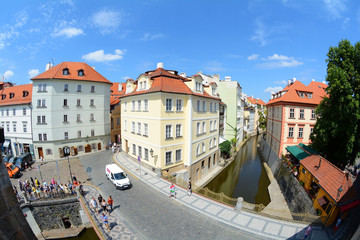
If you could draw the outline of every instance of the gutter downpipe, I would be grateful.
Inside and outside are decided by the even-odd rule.
[[[188,176],[188,180],[189,182],[191,178],[191,174],[192,156],[192,126],[193,122],[192,113],[193,112],[192,105],[192,95],[190,95],[188,102],[188,107],[189,123],[189,132],[188,151],[189,171]]]

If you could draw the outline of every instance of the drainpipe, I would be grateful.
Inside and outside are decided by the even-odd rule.
[[[189,96],[188,105],[188,111],[189,121],[189,128],[188,136],[189,134],[188,147],[188,154],[189,168],[188,172],[189,171],[188,175],[189,181],[191,178],[191,174],[192,156],[192,132],[193,128],[192,127],[193,121],[192,114],[193,110],[192,101],[192,95]]]

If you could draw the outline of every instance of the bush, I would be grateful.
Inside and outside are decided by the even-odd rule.
[[[299,181],[299,184],[302,186],[304,186],[304,182],[303,181]]]
[[[220,144],[219,145],[221,153],[228,156],[230,154],[231,146],[231,142],[227,140]]]

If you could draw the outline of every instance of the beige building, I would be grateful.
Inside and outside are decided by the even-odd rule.
[[[201,77],[196,75],[191,78],[187,77],[183,74],[179,75],[177,71],[167,70],[159,63],[157,69],[140,75],[135,81],[131,79],[127,80],[125,93],[121,98],[121,120],[122,150],[134,157],[139,158],[144,163],[155,169],[161,169],[164,175],[186,169],[193,181],[199,180],[208,173],[217,165],[218,157],[219,99],[216,91],[217,85],[211,82],[208,87],[204,88]]]

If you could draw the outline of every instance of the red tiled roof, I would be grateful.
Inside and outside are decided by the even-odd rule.
[[[49,79],[62,79],[82,81],[86,81],[101,82],[111,84],[113,84],[87,64],[83,62],[62,62],[37,76],[31,79],[32,80]],[[63,75],[63,69],[65,69],[66,67],[69,71],[69,75]],[[84,76],[78,76],[78,72],[79,70],[83,70],[84,72]]]
[[[115,105],[119,103],[120,101],[119,97],[115,96],[110,96],[110,105]]]
[[[33,84],[27,84],[25,85],[21,85],[4,88],[3,90],[0,90],[0,106],[26,104],[31,103],[32,99],[32,90]],[[23,98],[24,94],[24,91],[28,92],[27,96]],[[14,95],[10,100],[10,93],[14,94]],[[2,95],[5,95],[5,98],[3,99]]]
[[[307,86],[306,86],[299,81],[296,81],[296,82],[292,84],[285,87],[281,92],[285,92],[282,96],[272,99],[266,104],[269,105],[279,102],[289,102],[298,103],[311,104],[318,105],[326,94],[325,89],[327,85],[323,83],[313,81]],[[307,98],[309,97],[305,96],[302,98],[299,96],[299,92],[312,93],[312,98]]]
[[[219,100],[219,98],[211,96],[204,90],[203,94],[193,92],[184,82],[187,81],[192,81],[189,79],[176,74],[178,73],[174,70],[175,74],[171,73],[172,70],[167,70],[160,68],[153,71],[149,71],[144,74],[150,76],[150,79],[153,81],[150,88],[146,90],[137,91],[137,85],[131,93],[125,94],[122,97],[130,96],[135,95],[154,92],[163,92],[174,93],[187,94],[210,98],[217,99]]]
[[[256,99],[252,97],[247,97],[248,101],[253,104],[266,105],[261,99]]]
[[[125,93],[126,89],[126,83],[117,83],[113,82],[113,84],[110,89],[111,93],[110,95],[121,95]],[[123,85],[122,86],[122,90],[120,91],[118,91],[119,87],[119,84]]]
[[[319,155],[311,155],[301,160],[300,162],[318,181],[320,186],[338,203],[345,194],[346,194],[353,184],[350,176],[346,177],[346,174],[327,160]],[[340,192],[339,197],[337,196],[339,192],[338,190],[341,186],[343,190]],[[320,168],[319,166],[320,159],[321,157],[321,161]]]

